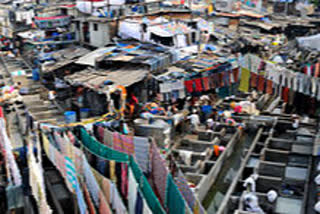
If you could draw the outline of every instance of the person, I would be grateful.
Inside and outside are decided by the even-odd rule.
[[[244,206],[246,211],[253,212],[259,214],[264,214],[264,212],[259,205],[258,200],[258,198],[255,193],[251,192],[246,192],[244,196]]]
[[[245,180],[243,186],[248,189],[246,190],[250,192],[255,192],[256,190],[256,183],[255,183],[258,177],[258,175],[257,174],[253,174],[251,175],[246,179]]]
[[[135,93],[131,93],[131,94],[128,105],[129,105],[129,113],[131,118],[133,117],[135,110],[135,106],[139,103],[138,98],[133,94]]]
[[[292,125],[293,129],[295,129],[295,130],[299,128],[299,117],[298,116],[294,114],[295,115],[292,115],[293,124]]]
[[[56,92],[52,90],[51,89],[48,93],[48,98],[51,103],[51,105],[54,105],[54,101],[56,97]]]
[[[196,110],[193,110],[193,113],[186,118],[189,119],[191,123],[191,131],[195,131],[197,130],[199,125],[200,125],[200,121],[199,116]]]
[[[267,194],[267,198],[270,203],[274,203],[276,200],[278,196],[278,193],[274,190],[269,190]]]

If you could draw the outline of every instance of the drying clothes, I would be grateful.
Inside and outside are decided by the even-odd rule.
[[[210,89],[215,89],[216,87],[214,77],[214,75],[210,75],[208,78],[209,82],[209,85]]]
[[[175,178],[175,182],[180,192],[184,198],[188,205],[191,210],[194,210],[194,208],[197,202],[195,197],[194,196],[192,191],[189,187],[188,182],[185,178],[181,172],[179,172],[179,175]]]
[[[249,72],[249,70],[245,68],[241,68],[241,79],[240,83],[239,90],[243,92],[248,92],[249,88],[250,70]]]
[[[191,164],[192,154],[193,152],[191,151],[179,150],[179,154],[186,164],[186,165],[190,166]]]
[[[166,178],[168,174],[168,170],[167,170],[165,161],[161,156],[159,151],[155,143],[152,143],[151,150],[151,166],[152,164],[151,170],[152,168],[151,174],[155,187],[160,197],[160,201],[163,203],[165,202],[165,198],[167,181],[165,178]]]
[[[256,73],[252,72],[251,72],[250,76],[251,74],[250,85],[251,87],[256,88],[257,86],[257,79],[258,75]]]
[[[111,199],[110,198],[110,181],[107,179],[103,177],[102,182],[102,187],[101,185],[102,191],[103,192],[108,203],[110,204]]]
[[[192,93],[194,91],[193,88],[193,80],[188,80],[184,82],[186,89],[188,93]]]
[[[272,80],[267,80],[267,84],[266,91],[267,94],[272,95],[273,93],[273,84]]]
[[[116,183],[117,179],[115,169],[116,171],[116,163],[115,161],[111,161],[109,162],[110,166],[110,179],[114,182]]]
[[[99,157],[97,157],[97,161],[96,168],[98,171],[99,172],[104,175],[106,170],[106,160],[103,159]]]
[[[239,68],[235,68],[237,69],[233,69],[233,74],[232,72],[233,76],[234,82],[238,82],[239,80],[238,81],[239,73]]]
[[[150,145],[147,137],[136,137],[136,135],[133,139],[135,151],[135,158],[139,166],[143,172],[147,172],[148,171],[149,157],[149,151]]]
[[[152,210],[150,208],[147,203],[146,199],[144,197],[143,199],[143,214],[153,214]],[[143,196],[142,193],[141,195]]]
[[[128,160],[129,156],[125,154],[115,150],[111,149],[104,145],[98,142],[93,138],[82,128],[80,130],[80,136],[84,147],[89,151],[94,154],[109,160],[111,159],[116,161],[123,162],[129,161]]]
[[[134,147],[133,140],[133,136],[124,135],[120,135],[121,143],[121,145],[122,149],[118,151],[125,153],[129,155],[133,155],[134,153]]]
[[[205,92],[206,91],[210,90],[209,82],[209,78],[207,77],[203,77],[202,80],[204,88]]]
[[[127,199],[128,195],[128,173],[127,175],[128,171],[128,165],[125,163],[121,163],[121,192],[124,198]]]
[[[289,88],[285,87],[284,87],[282,91],[282,98],[285,103],[288,103],[289,99]]]
[[[317,77],[315,78],[319,77],[320,67],[320,63],[319,62],[315,64],[315,72],[314,77]]]
[[[128,197],[128,204],[129,214],[135,214],[135,208],[137,193],[138,189],[138,185],[133,175],[133,173],[131,169],[129,168],[128,172],[129,176],[128,181],[129,188]]]
[[[117,189],[113,183],[110,183],[110,195],[112,207],[113,210],[115,210],[115,213],[118,214],[126,214],[127,212],[125,207],[123,203],[121,198],[120,197]]]
[[[135,214],[143,214],[143,199],[139,191],[137,193],[135,208]]]
[[[99,206],[99,186],[91,170],[91,168],[85,158],[83,161],[83,169],[85,181],[91,196],[93,200],[93,201],[98,208]]]
[[[113,148],[113,133],[106,128],[104,128],[104,134],[103,141],[104,145],[108,146],[109,148]]]
[[[104,136],[104,128],[102,126],[98,126],[98,137],[99,135],[98,140],[101,142],[103,142]]]
[[[195,91],[198,92],[202,92],[203,90],[202,83],[201,82],[201,78],[200,78],[193,80],[195,84]]]
[[[263,92],[264,92],[265,84],[265,79],[263,75],[259,75],[258,78],[258,89],[257,87],[258,91]]]
[[[172,214],[176,213],[183,214],[185,213],[185,209],[186,207],[185,202],[173,180],[172,176],[169,174],[167,177],[166,199],[165,203],[168,210],[168,213]]]
[[[99,210],[99,214],[112,214],[112,212],[102,192],[101,191],[99,195],[100,203]]]
[[[91,214],[96,214],[96,213],[93,202],[92,201],[88,190],[85,184],[83,184],[82,187],[86,203],[87,203],[89,212]]]

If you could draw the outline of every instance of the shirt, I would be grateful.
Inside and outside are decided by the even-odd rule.
[[[190,118],[191,124],[196,125],[200,124],[200,120],[198,115],[197,114],[193,114],[187,117],[189,120]]]

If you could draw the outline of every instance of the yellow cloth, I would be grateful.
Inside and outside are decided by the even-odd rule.
[[[116,182],[117,178],[116,179],[115,168],[116,164],[115,161],[110,161],[110,179],[114,182]]]
[[[240,82],[239,91],[246,92],[250,91],[249,90],[249,86],[250,72],[249,70],[245,68],[241,68],[241,78]]]
[[[49,155],[49,141],[47,137],[45,136],[47,135],[42,134],[43,140],[43,144],[44,150],[47,156]]]
[[[211,3],[208,8],[208,14],[211,14],[213,11],[213,5]]]

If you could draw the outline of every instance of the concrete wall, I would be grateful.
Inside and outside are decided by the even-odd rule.
[[[90,36],[90,44],[93,46],[98,47],[102,47],[109,43],[110,42],[110,38],[109,31],[110,33],[109,27],[109,23],[90,22],[89,24]],[[98,28],[96,31],[94,28],[94,27],[96,24]]]

